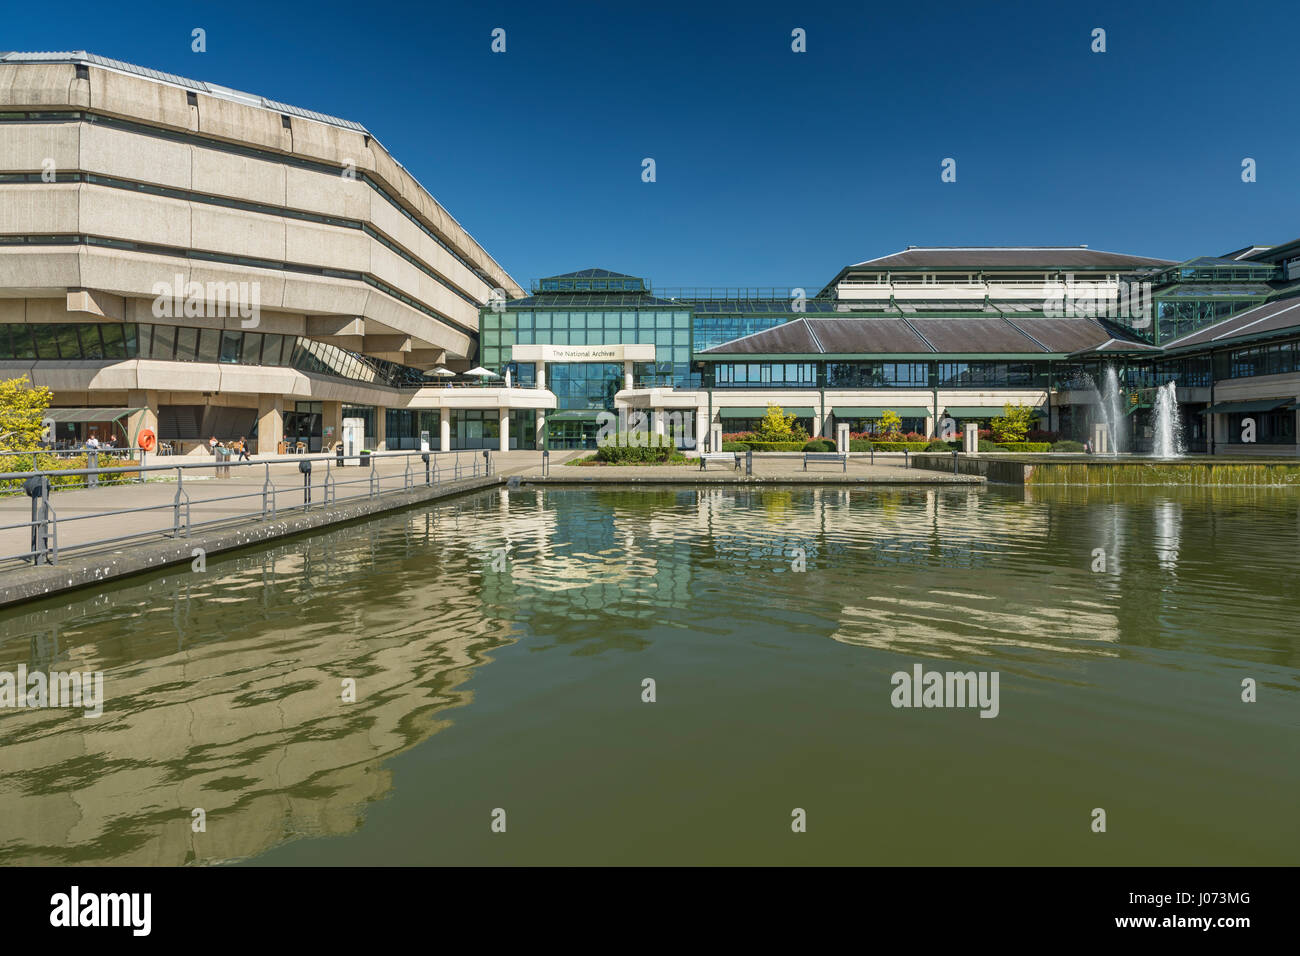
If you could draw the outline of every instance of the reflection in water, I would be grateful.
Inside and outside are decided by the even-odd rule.
[[[1289,560],[1300,540],[1300,516],[1294,496],[1275,489],[1170,489],[754,488],[548,490],[498,490],[289,542],[263,552],[209,560],[207,573],[171,572],[120,584],[65,607],[53,601],[0,615],[0,668],[104,670],[106,713],[96,721],[65,711],[0,711],[0,862],[174,864],[246,859],[302,837],[362,835],[370,806],[396,793],[391,765],[488,701],[502,722],[536,721],[511,709],[517,687],[492,677],[516,652],[549,655],[549,671],[589,707],[598,699],[589,670],[616,652],[642,654],[669,640],[678,658],[728,690],[727,714],[756,720],[772,700],[746,687],[780,678],[755,654],[774,646],[831,692],[848,678],[830,649],[888,671],[901,659],[947,658],[1019,677],[1047,702],[1052,689],[1090,687],[1107,674],[1086,665],[1134,661],[1151,671],[1194,671],[1235,682],[1244,668],[1292,704],[1297,686],[1297,572]],[[712,670],[723,647],[755,671]],[[402,845],[411,862],[427,861],[429,849],[416,838]],[[207,811],[207,833],[191,832],[190,810]],[[569,754],[565,737],[545,740],[556,760]],[[344,678],[357,681],[357,703],[340,700]],[[1068,719],[1047,709],[1036,717],[1050,735],[1052,722]],[[1096,547],[1108,555],[1104,574],[1091,570]],[[484,768],[465,764],[441,788]],[[627,774],[648,757],[630,754]]]

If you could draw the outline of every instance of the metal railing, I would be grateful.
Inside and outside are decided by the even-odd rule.
[[[306,512],[345,500],[374,499],[381,495],[494,474],[490,450],[464,450],[444,452],[398,451],[345,456],[342,452],[302,456],[289,460],[240,462],[219,458],[211,461],[0,473],[0,487],[9,482],[21,482],[21,489],[31,500],[31,518],[27,521],[0,524],[0,565],[17,560],[32,565],[57,565],[61,555],[97,550],[122,543],[156,538],[189,539],[192,531],[204,527],[274,519],[287,512]],[[96,487],[99,482],[117,475],[129,476],[132,483],[175,480],[175,492],[169,500],[135,506],[59,515],[51,500],[65,487]],[[148,523],[147,515],[162,516],[162,520],[126,533],[69,542],[70,530],[96,526],[76,523],[103,521],[106,529],[120,529],[125,521]],[[198,481],[232,477],[234,482],[223,482],[213,490],[224,491],[246,475],[243,488],[234,493],[195,497],[203,486]],[[7,533],[27,529],[28,549],[19,552],[3,544]],[[83,477],[85,481],[74,486],[51,485],[51,478]],[[200,517],[204,506],[220,504],[214,517]],[[401,463],[401,469],[385,469],[384,463]],[[340,489],[356,488],[355,493],[341,495]]]

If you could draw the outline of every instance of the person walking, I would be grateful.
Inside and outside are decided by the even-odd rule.
[[[239,453],[238,461],[246,461],[251,460],[247,447],[247,441],[245,437],[241,436],[236,446]]]

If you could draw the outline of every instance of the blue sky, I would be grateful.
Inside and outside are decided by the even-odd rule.
[[[1291,108],[1300,16],[1296,5],[1047,2],[870,4],[731,2],[383,3],[65,3],[10,5],[0,26],[0,49],[83,49],[361,121],[519,281],[593,265],[647,276],[658,285],[823,285],[844,265],[916,245],[1077,244],[1138,254],[1183,258],[1300,237],[1300,138]],[[1107,53],[1089,50],[1094,27],[1106,29]],[[207,53],[190,51],[195,26],[207,31]],[[957,182],[941,183],[941,161],[956,159]],[[1257,183],[1240,180],[1245,156],[1257,160]],[[806,30],[807,53],[791,52],[791,30]],[[506,53],[491,53],[491,31],[506,29]],[[656,160],[656,183],[640,179],[645,156]]]

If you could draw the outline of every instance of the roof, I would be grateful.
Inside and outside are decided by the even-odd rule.
[[[292,115],[363,133],[369,132],[361,124],[314,111],[292,106],[257,95],[140,66],[90,53],[84,50],[71,51],[21,52],[0,52],[0,63],[60,63],[92,65],[122,73],[131,74],[251,106],[259,107],[283,114]]]
[[[1003,268],[1064,269],[1097,268],[1123,269],[1149,266],[1165,266],[1177,264],[1172,260],[1135,256],[1090,249],[1085,246],[1063,246],[921,247],[913,246],[903,251],[854,264],[851,268],[865,267],[910,269],[915,268]]]
[[[803,318],[751,334],[696,353],[702,356],[760,355],[823,355],[886,354],[939,355],[982,354],[1031,355],[1067,354],[1094,349],[1113,341],[1130,347],[1151,348],[1143,343],[1124,342],[1114,329],[1094,319],[1004,318],[913,318],[848,316],[841,318]]]
[[[582,270],[544,277],[549,279],[554,278],[630,278],[635,279],[640,277],[622,273],[596,268],[590,268]]]
[[[540,308],[571,308],[575,309],[606,308],[610,309],[656,307],[683,309],[686,305],[679,301],[660,298],[644,292],[567,292],[541,293],[508,301],[505,306],[510,309],[527,307]]]
[[[1244,338],[1251,338],[1296,328],[1300,328],[1300,296],[1271,301],[1231,316],[1219,322],[1165,343],[1163,348],[1167,350],[1193,346],[1204,346]]]
[[[1244,268],[1252,268],[1266,270],[1272,268],[1271,264],[1254,261],[1244,261],[1231,257],[1218,257],[1202,256],[1176,264],[1181,268],[1213,268],[1217,267]]]

